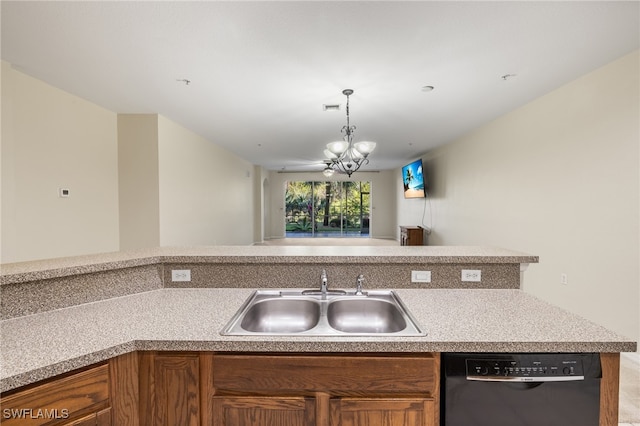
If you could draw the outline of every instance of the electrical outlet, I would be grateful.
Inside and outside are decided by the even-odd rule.
[[[564,285],[568,285],[568,275],[565,273],[561,273],[560,276],[560,284]]]
[[[414,283],[430,283],[431,281],[431,271],[411,271],[411,282]]]
[[[481,282],[481,270],[462,270],[461,273],[461,281],[464,282]]]
[[[187,270],[172,270],[172,281],[175,282],[190,282],[191,280],[191,272],[188,268]]]

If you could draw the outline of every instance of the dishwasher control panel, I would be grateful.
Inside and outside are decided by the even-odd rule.
[[[499,381],[511,380],[516,381],[557,381],[580,380],[584,378],[582,360],[577,358],[573,359],[571,358],[564,357],[553,359],[536,358],[514,359],[466,359],[467,378],[470,380]]]

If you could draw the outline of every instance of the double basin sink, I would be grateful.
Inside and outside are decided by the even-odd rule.
[[[340,290],[323,293],[319,291],[289,289],[275,290],[255,291],[243,305],[223,330],[222,335],[232,335],[341,336],[421,336],[425,335],[395,292],[384,290],[370,291],[358,294],[354,292],[350,293]]]

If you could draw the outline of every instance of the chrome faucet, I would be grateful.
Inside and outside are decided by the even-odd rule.
[[[366,293],[363,293],[362,289],[363,281],[364,283],[364,278],[363,274],[359,274],[356,281],[356,290],[355,295],[366,295]]]
[[[321,275],[321,283],[320,290],[303,290],[302,293],[303,295],[312,296],[321,296],[321,300],[326,300],[327,296],[342,295],[346,294],[346,290],[328,290],[328,282],[327,273],[325,269],[323,269]]]
[[[328,281],[327,274],[325,269],[323,269],[321,275],[321,289],[320,287],[321,294],[323,299],[326,298],[328,290]]]

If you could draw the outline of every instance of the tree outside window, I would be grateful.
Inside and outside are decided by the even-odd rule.
[[[370,219],[370,182],[349,181],[345,182],[327,181],[291,181],[286,184],[285,201],[285,220],[287,235],[292,236],[304,235],[323,237],[348,236],[368,236]]]

